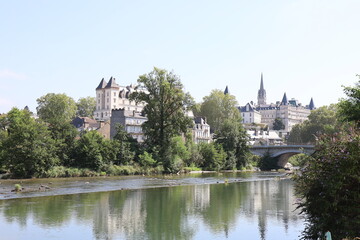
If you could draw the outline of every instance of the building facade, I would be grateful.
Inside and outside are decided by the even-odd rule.
[[[259,111],[257,109],[256,111],[256,106],[254,106],[253,102],[249,102],[251,103],[248,103],[244,106],[239,108],[242,119],[242,123],[245,124],[257,123],[261,123],[261,115]]]
[[[142,128],[142,124],[146,121],[147,121],[147,118],[141,114],[142,113],[134,110],[126,110],[123,108],[121,109],[113,109],[111,114],[110,127],[110,136],[112,140],[116,133],[116,128],[118,124],[121,124],[124,128],[124,130],[128,133],[135,139],[139,142],[143,142],[145,140],[144,135]]]
[[[212,137],[210,131],[210,125],[206,123],[206,118],[200,117],[195,117],[194,120],[194,126],[192,131],[193,133],[193,140],[196,144],[203,143],[210,143],[212,139]]]
[[[100,83],[96,89],[96,109],[94,113],[95,120],[101,120],[106,121],[110,119],[113,109],[118,109],[122,108],[129,111],[134,111],[141,112],[144,106],[144,103],[135,103],[135,101],[130,101],[129,97],[131,93],[137,91],[142,91],[138,89],[133,85],[127,86],[121,86],[116,83],[115,78],[111,77],[108,83],[103,78]]]

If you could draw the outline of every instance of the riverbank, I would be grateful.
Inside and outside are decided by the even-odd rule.
[[[219,184],[225,184],[239,182],[258,180],[263,180],[278,179],[286,177],[286,173],[272,172],[239,172],[194,172],[190,174],[173,175],[133,176],[115,176],[111,177],[107,176],[101,177],[57,178],[35,179],[9,179],[0,181],[0,200],[18,198],[22,198],[48,196],[59,195],[76,194],[96,192],[139,189],[146,188],[169,187],[184,185]],[[19,183],[24,190],[20,192],[14,192],[14,185]]]

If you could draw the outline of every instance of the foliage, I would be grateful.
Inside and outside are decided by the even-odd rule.
[[[205,161],[203,163],[200,167],[207,170],[213,170],[217,171],[223,168],[227,155],[224,150],[221,144],[218,144],[213,142],[208,144],[206,143],[200,143],[199,146],[199,151]]]
[[[122,164],[126,165],[131,163],[132,162],[133,162],[135,156],[135,152],[138,148],[137,140],[135,139],[127,133],[124,129],[123,125],[117,123],[116,128],[116,133],[112,140],[114,140],[118,150],[118,154],[114,163],[118,165]]]
[[[69,122],[75,117],[77,108],[75,101],[70,97],[65,94],[59,94],[49,93],[37,99],[38,107],[36,108],[39,118],[52,125],[55,125],[61,123]]]
[[[324,235],[325,231],[331,231],[332,235],[334,239],[340,239],[344,237],[355,237],[360,236],[360,187],[360,131],[351,129],[340,133],[321,137],[316,147],[316,151],[302,170],[300,175],[295,177],[296,187],[296,192],[305,200],[298,205],[306,215],[308,223],[303,233],[303,239],[316,239]]]
[[[270,156],[270,153],[268,152],[262,157],[260,159],[258,163],[258,167],[259,167],[261,171],[268,171],[274,169],[279,169],[278,162],[279,159],[275,157],[275,158]]]
[[[282,118],[275,118],[273,125],[273,129],[276,130],[281,130],[285,129],[285,126],[281,119]]]
[[[310,160],[308,159],[312,157],[306,154],[302,153],[301,154],[297,154],[290,157],[288,161],[290,163],[294,166],[296,166],[301,167],[301,168],[305,166],[305,164]]]
[[[247,154],[249,151],[247,144],[247,138],[248,140],[247,134],[242,125],[238,119],[225,119],[219,127],[218,131],[215,134],[215,138],[217,143],[221,144],[224,150],[227,154],[227,160],[225,164],[225,169],[233,169],[237,168],[240,169],[246,166],[247,162]]]
[[[50,133],[46,125],[33,119],[28,111],[13,108],[7,115],[8,126],[7,129],[7,137],[2,142],[3,151],[2,152],[3,163],[7,169],[9,169],[14,176],[21,177],[31,177],[40,175],[52,167],[56,166],[60,162],[56,154],[57,151],[55,142],[51,137]]]
[[[15,184],[14,187],[15,192],[18,192],[22,190],[22,186],[19,184]]]
[[[171,172],[173,171],[171,159],[166,156],[168,154],[170,141],[172,137],[180,135],[182,133],[186,133],[187,129],[192,126],[192,122],[190,118],[186,116],[186,112],[192,107],[193,101],[189,94],[185,94],[183,91],[183,86],[180,81],[179,77],[172,72],[168,72],[165,70],[155,68],[152,72],[140,76],[138,80],[139,87],[145,89],[147,92],[137,91],[131,94],[130,99],[138,102],[142,102],[146,103],[143,112],[147,116],[148,120],[142,125],[146,140],[147,145],[153,147],[155,152],[159,152],[156,157],[157,161],[163,163],[165,170]]]
[[[77,107],[76,116],[83,117],[87,117],[92,118],[95,110],[96,110],[96,99],[93,97],[85,97],[79,99],[76,104]]]
[[[331,105],[329,106],[324,106],[312,111],[307,120],[300,124],[295,125],[292,129],[289,136],[288,141],[290,143],[296,144],[300,144],[315,143],[317,137],[323,134],[331,134],[340,128],[340,124],[337,120],[337,105]]]
[[[115,146],[111,141],[105,139],[96,131],[89,131],[82,135],[78,141],[76,145],[76,165],[83,168],[88,168],[92,170],[99,171],[106,164],[108,164],[114,160],[117,154],[116,144]]]
[[[169,163],[168,166],[170,167],[169,172],[178,172],[182,169],[184,165],[184,161],[188,159],[190,155],[186,146],[185,145],[184,141],[181,136],[175,136],[177,137],[173,137],[170,141],[168,150],[166,154],[167,162]]]
[[[151,154],[145,151],[144,153],[139,155],[139,161],[142,166],[146,167],[150,167],[155,166],[156,162],[153,158]]]
[[[344,92],[347,96],[349,98],[345,99],[341,99],[339,103],[339,117],[344,121],[346,121],[355,122],[359,128],[360,126],[360,80],[354,85],[356,86],[352,87],[344,87]],[[360,75],[357,75],[359,78],[360,79]]]
[[[200,109],[201,111],[200,116],[206,117],[207,121],[211,128],[212,132],[217,132],[220,128],[225,119],[232,119],[240,121],[241,118],[239,110],[236,108],[237,102],[235,96],[229,94],[225,94],[220,90],[213,90],[210,95],[203,98],[203,102]]]

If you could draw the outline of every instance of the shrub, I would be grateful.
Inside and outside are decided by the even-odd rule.
[[[360,236],[360,176],[360,131],[352,130],[330,136],[325,136],[321,137],[316,147],[316,151],[298,175],[294,177],[296,183],[295,187],[297,194],[304,200],[299,205],[299,207],[305,215],[307,219],[307,224],[303,233],[303,239],[314,239],[321,238],[328,230],[332,232],[333,239],[341,239],[345,237],[356,237]]]

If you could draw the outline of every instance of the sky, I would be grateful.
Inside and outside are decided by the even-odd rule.
[[[95,90],[102,78],[115,77],[117,83],[124,86],[136,83],[139,75],[151,72],[155,66],[178,74],[186,90],[199,102],[214,89],[224,90],[227,85],[241,106],[257,99],[257,92],[260,86],[260,77],[263,72],[268,103],[280,101],[285,91],[289,99],[294,98],[307,106],[312,96],[316,107],[338,102],[339,98],[345,97],[342,86],[353,86],[360,79],[355,75],[360,73],[360,0],[234,0],[218,1],[214,0],[180,1],[144,0],[124,1],[120,0],[52,1],[47,0],[17,1],[0,0],[0,113],[6,113],[14,107],[23,108],[27,106],[36,113],[36,99],[48,93],[65,93],[76,101],[82,97],[95,96]]]

